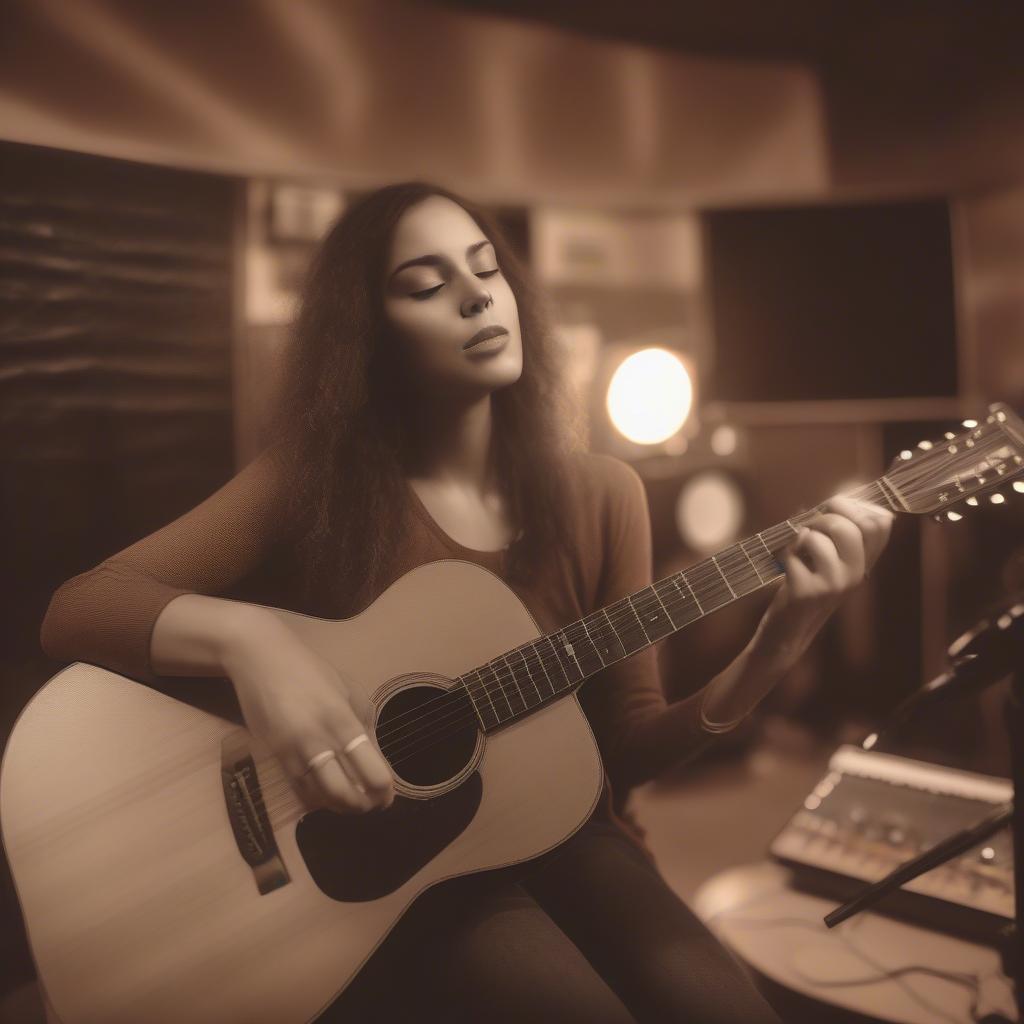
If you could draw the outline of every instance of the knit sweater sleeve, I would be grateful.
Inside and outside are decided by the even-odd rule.
[[[159,530],[115,554],[93,568],[65,582],[53,595],[41,627],[41,645],[48,655],[58,660],[90,662],[139,679],[154,680],[150,656],[150,642],[154,624],[166,604],[184,593],[219,594],[230,588],[262,560],[275,539],[281,502],[280,471],[269,452],[256,459],[201,504]]]
[[[583,692],[584,702],[596,733],[611,781],[622,791],[652,778],[667,768],[696,754],[711,738],[700,726],[701,692],[687,699],[685,707],[673,706],[674,728],[666,734],[663,717],[667,707],[658,664],[657,644],[603,670],[588,683]],[[625,463],[606,457],[601,459],[603,518],[603,558],[593,609],[599,609],[652,584],[652,550],[651,525],[645,489],[638,473]]]

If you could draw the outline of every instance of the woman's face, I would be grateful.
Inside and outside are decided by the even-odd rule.
[[[472,217],[455,202],[433,195],[407,210],[399,220],[392,239],[384,286],[384,315],[397,336],[399,357],[408,359],[409,380],[437,393],[473,398],[513,383],[521,376],[523,357],[518,312],[515,298],[497,263],[494,249]]]

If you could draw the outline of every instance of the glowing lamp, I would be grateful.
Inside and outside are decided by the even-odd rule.
[[[692,550],[704,554],[719,550],[737,538],[744,522],[746,511],[744,495],[733,477],[715,469],[696,473],[683,484],[676,501],[675,520],[680,537]]]
[[[710,447],[714,454],[723,457],[731,455],[735,452],[738,441],[738,436],[735,428],[726,424],[720,424],[712,433],[710,437]]]
[[[662,348],[647,348],[636,352],[624,359],[615,371],[609,384],[606,401],[609,417],[621,434],[634,443],[647,445],[662,443],[677,433],[686,421],[692,405],[693,389],[689,373],[678,356]]]

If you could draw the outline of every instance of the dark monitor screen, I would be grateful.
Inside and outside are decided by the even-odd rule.
[[[957,396],[957,353],[949,208],[945,201],[929,200],[880,204],[720,211],[704,214],[714,359],[706,384],[709,399],[727,402],[753,402],[940,397]]]

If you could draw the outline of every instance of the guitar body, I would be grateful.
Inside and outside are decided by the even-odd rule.
[[[312,1020],[339,994],[417,896],[443,879],[518,862],[551,849],[578,829],[594,808],[602,787],[602,767],[591,730],[575,697],[569,695],[492,734],[463,730],[460,747],[437,750],[442,777],[405,781],[397,764],[399,796],[393,808],[373,815],[341,816],[304,808],[277,763],[244,729],[98,667],[74,664],[49,681],[22,713],[5,752],[0,787],[1,828],[40,978],[52,1015],[65,1024],[178,1024],[183,1020],[221,1024],[287,1024]],[[445,560],[413,569],[352,620],[332,621],[275,611],[315,649],[339,667],[350,686],[363,688],[378,722],[396,694],[411,693],[425,679],[436,695],[462,673],[540,634],[527,609],[496,576],[470,563]],[[272,832],[273,856],[245,828],[262,813]]]

